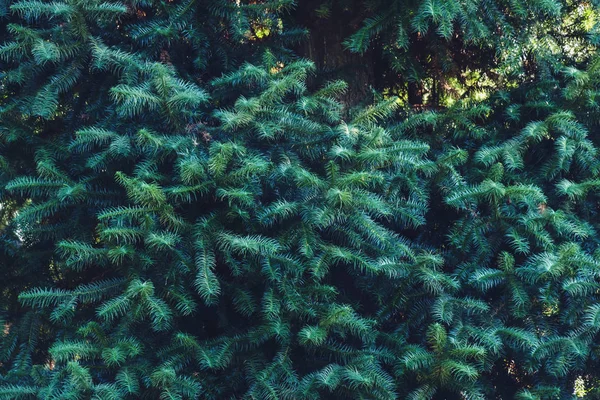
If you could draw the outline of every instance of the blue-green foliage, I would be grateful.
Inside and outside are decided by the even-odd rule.
[[[314,89],[307,88],[315,71],[312,62],[294,58],[280,46],[294,34],[279,25],[291,2],[132,1],[125,2],[75,1],[8,1],[11,21],[0,54],[4,71],[0,81],[0,290],[0,399],[400,399],[570,398],[577,377],[592,389],[599,381],[596,337],[600,328],[598,222],[600,175],[597,141],[599,63],[574,64],[478,102],[460,100],[447,110],[403,113],[394,97],[354,112],[350,119],[338,99],[347,86],[338,80]],[[440,30],[461,15],[448,5],[436,20]],[[413,22],[426,24],[437,3],[426,0]],[[555,2],[531,2],[553,14]],[[200,14],[209,13],[211,20],[198,25]]]

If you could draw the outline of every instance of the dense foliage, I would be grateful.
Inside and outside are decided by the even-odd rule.
[[[595,52],[600,16],[596,3],[552,0],[497,0],[310,1],[311,13],[301,15],[293,1],[151,0],[112,2],[98,0],[0,1],[0,399],[540,399],[600,398],[600,215],[600,137],[600,61]],[[299,18],[305,15],[331,20],[353,13],[356,30],[339,42],[352,57],[377,51],[376,70],[385,71],[385,79],[371,82],[372,95],[350,103],[353,83],[333,79],[302,50],[314,21]]]

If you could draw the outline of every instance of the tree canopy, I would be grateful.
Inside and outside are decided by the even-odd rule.
[[[300,0],[131,0],[0,0],[0,399],[391,399],[501,399],[534,400],[600,398],[600,135],[600,58],[596,50],[600,36],[600,3],[574,0]]]

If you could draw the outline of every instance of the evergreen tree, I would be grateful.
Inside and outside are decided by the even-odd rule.
[[[557,72],[566,60],[576,59],[580,62],[594,50],[597,43],[597,10],[594,1],[456,0],[380,0],[308,0],[299,3],[299,21],[318,32],[300,52],[315,59],[324,72],[345,76],[352,88],[364,97],[350,97],[356,102],[363,100],[365,95],[370,95],[370,88],[398,95],[404,102],[417,107],[437,108],[449,106],[458,99],[480,97],[494,90],[512,88],[537,76]]]
[[[585,71],[567,66],[555,77],[522,86],[511,92],[499,92],[483,104],[458,103],[445,113],[419,113],[389,130],[409,135],[428,136],[442,160],[451,155],[459,162],[434,178],[436,196],[455,212],[449,219],[448,214],[434,213],[428,216],[437,222],[435,229],[422,232],[421,240],[447,248],[444,258],[454,266],[452,273],[460,282],[461,295],[486,302],[493,318],[477,323],[481,340],[502,342],[501,358],[496,360],[487,377],[508,382],[504,396],[522,398],[561,398],[570,393],[574,381],[584,376],[588,387],[597,385],[595,347],[596,336],[597,282],[595,272],[598,261],[597,218],[594,185],[598,172],[598,139],[592,134],[598,127],[598,108],[594,100],[598,62],[594,60]],[[439,312],[440,322],[451,322],[454,318],[451,307],[447,314]],[[476,333],[462,321],[458,325],[472,335]]]
[[[453,45],[449,60],[470,68],[499,73],[486,98],[466,95],[440,110],[408,109],[402,99],[381,92],[374,103],[348,112],[347,83],[335,79],[325,82],[312,61],[299,58],[289,49],[305,35],[289,1],[147,1],[113,2],[69,0],[49,2],[23,0],[0,2],[4,44],[0,48],[0,280],[0,399],[508,399],[561,399],[600,396],[597,334],[600,329],[598,219],[600,176],[597,96],[600,78],[593,23],[598,11],[592,3],[518,2],[369,2],[368,13],[387,7],[385,18],[369,20],[345,45],[359,52],[379,39],[383,53],[414,66],[424,61],[409,51],[419,41],[392,48],[384,43],[409,26],[429,39],[425,51]],[[470,54],[487,57],[482,48],[500,52],[484,67],[475,59],[455,59]],[[530,59],[519,58],[529,51],[536,68],[523,71]],[[513,33],[502,38],[489,34],[491,28]]]

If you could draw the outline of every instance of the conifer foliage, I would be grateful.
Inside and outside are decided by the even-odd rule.
[[[556,2],[520,1],[474,10],[475,2],[420,2],[412,22],[439,9],[441,17],[423,18],[421,30],[458,31],[472,43],[500,46],[484,34],[490,22],[508,14],[512,22],[546,14],[576,26],[558,47],[555,59],[538,57],[532,75],[514,74],[532,60],[518,57],[486,99],[465,96],[441,110],[405,109],[398,98],[378,95],[371,105],[351,110],[338,100],[348,86],[337,79],[315,87],[319,73],[311,61],[296,57],[290,49],[306,33],[289,17],[292,1],[9,1],[0,2],[0,267],[0,399],[559,399],[600,396],[598,333],[600,329],[598,210],[600,175],[597,98],[600,74],[594,27],[571,17],[588,13],[586,22],[598,17],[595,5]],[[514,36],[516,53],[542,46],[550,25],[544,19],[530,31]],[[371,20],[348,41],[349,48],[387,34]],[[399,13],[399,1],[388,12]]]

